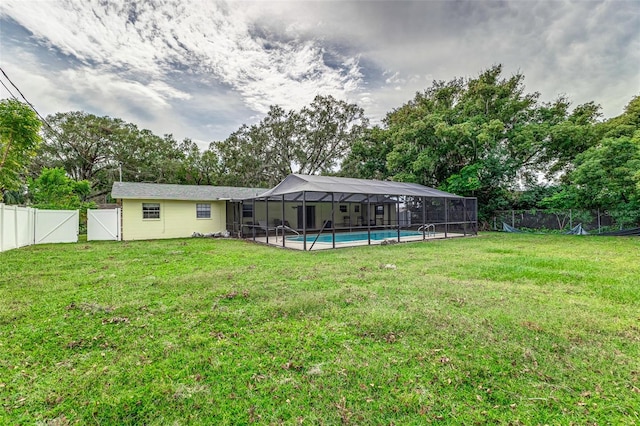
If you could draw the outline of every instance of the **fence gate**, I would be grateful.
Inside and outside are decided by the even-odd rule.
[[[113,240],[118,241],[121,239],[120,232],[121,208],[117,208],[115,209],[107,209],[87,210],[87,240]]]
[[[43,210],[37,209],[35,215],[35,231],[34,244],[78,242],[79,230],[79,210]]]

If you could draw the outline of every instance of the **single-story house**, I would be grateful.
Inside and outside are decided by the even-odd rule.
[[[471,235],[477,234],[477,199],[460,196],[417,184],[336,177],[292,174],[272,189],[177,185],[119,182],[113,184],[112,197],[122,205],[122,238],[126,240],[189,237],[195,232],[206,234],[228,231],[230,235],[274,245],[305,250],[387,242],[398,242]]]
[[[195,233],[208,234],[223,232],[229,228],[228,220],[233,220],[233,216],[241,200],[258,195],[266,190],[259,188],[223,187],[214,186],[119,182],[114,182],[111,194],[112,198],[116,199],[122,210],[122,227],[121,234],[123,240],[138,240],[188,237]]]

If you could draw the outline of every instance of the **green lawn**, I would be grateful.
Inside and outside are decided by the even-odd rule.
[[[0,424],[362,424],[399,425],[435,422],[446,424],[638,424],[640,420],[640,238],[484,234],[476,238],[310,252],[289,251],[240,241],[193,239],[124,243],[113,242],[34,246],[0,254]]]

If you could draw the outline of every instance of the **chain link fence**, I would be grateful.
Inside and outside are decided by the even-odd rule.
[[[568,231],[580,223],[583,229],[590,233],[599,233],[622,229],[622,225],[615,220],[616,216],[615,212],[596,210],[538,210],[515,210],[497,211],[493,217],[490,225],[493,230],[502,230],[504,223],[520,230],[557,231]]]

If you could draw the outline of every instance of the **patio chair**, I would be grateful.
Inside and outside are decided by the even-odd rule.
[[[257,236],[258,235],[266,235],[269,231],[267,222],[263,220],[260,220],[256,222],[258,223],[254,223],[254,228]]]

